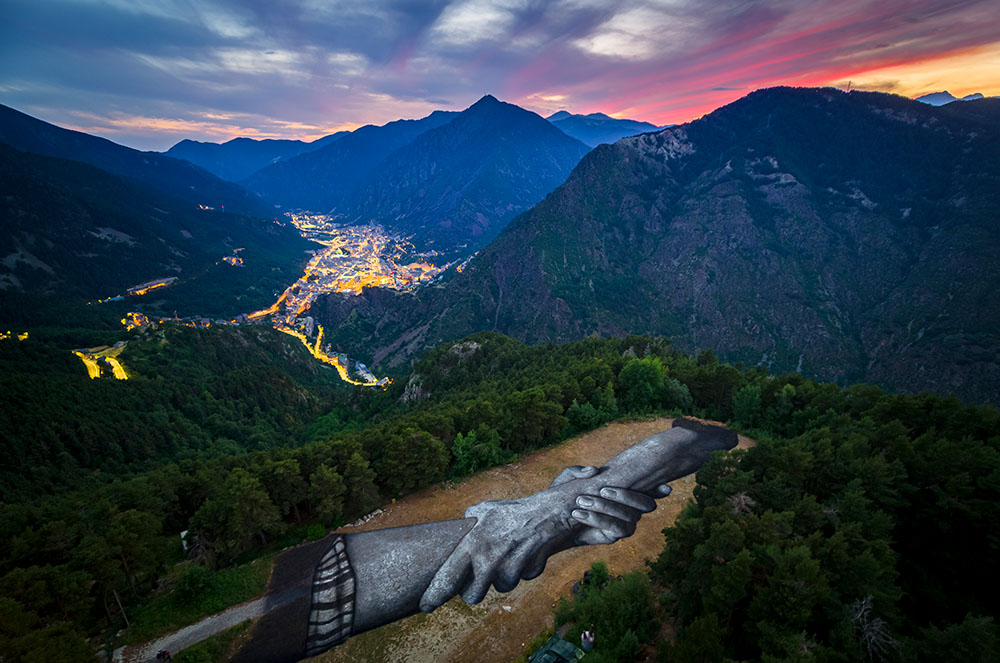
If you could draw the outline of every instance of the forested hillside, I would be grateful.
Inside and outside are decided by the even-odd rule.
[[[748,380],[734,395],[732,424],[758,440],[756,447],[716,456],[698,472],[694,499],[666,531],[666,547],[646,573],[607,583],[597,575],[592,588],[556,609],[556,625],[570,622],[566,637],[573,642],[587,624],[596,624],[597,648],[585,661],[633,661],[656,650],[656,661],[675,663],[703,661],[878,661],[947,662],[1000,660],[996,557],[1000,544],[994,534],[1000,488],[1000,416],[994,407],[962,408],[955,400],[928,395],[885,395],[868,384],[843,389],[790,377],[757,376]]]
[[[43,329],[24,342],[0,341],[0,459],[0,502],[10,503],[75,486],[103,483],[180,460],[238,454],[257,450],[293,447],[308,439],[308,428],[322,413],[332,417],[337,403],[347,399],[347,390],[333,369],[316,362],[295,340],[266,327],[194,329],[166,325],[140,336],[126,336],[119,330],[61,332]],[[119,358],[128,373],[129,380],[89,379],[84,365],[68,348],[111,343],[124,335],[129,344]]]
[[[969,402],[1000,402],[1000,366],[996,356],[1000,311],[994,304],[1000,273],[1000,101],[987,99],[937,108],[893,95],[821,89],[777,88],[757,91],[694,122],[598,147],[583,159],[563,186],[519,218],[443,288],[428,289],[415,296],[371,292],[350,300],[332,294],[317,303],[316,314],[345,347],[363,346],[387,365],[405,362],[429,346],[483,329],[506,333],[530,343],[561,342],[592,334],[650,333],[667,336],[687,352],[710,347],[725,359],[803,373],[825,381],[871,381],[895,390],[955,393]]]
[[[164,311],[171,313],[179,307],[183,315],[213,315],[224,309],[231,316],[266,304],[274,289],[281,289],[297,277],[307,249],[315,245],[301,238],[293,226],[268,219],[205,209],[147,186],[83,163],[22,152],[0,143],[0,214],[4,221],[0,236],[0,313],[5,324],[11,324],[18,308],[38,313],[47,300],[67,306],[124,294],[129,287],[159,278],[178,277],[178,284],[155,295],[169,293]],[[238,249],[243,265],[235,269],[221,260]]]
[[[300,446],[208,457],[196,455],[109,484],[105,475],[86,477],[90,487],[38,499],[7,501],[0,510],[0,553],[3,559],[0,652],[7,660],[22,660],[28,651],[52,654],[47,660],[86,660],[129,616],[143,624],[150,612],[195,606],[218,589],[223,568],[365,514],[382,502],[439,481],[488,467],[617,417],[672,411],[731,421],[764,438],[755,451],[716,459],[702,471],[697,503],[684,514],[654,577],[674,588],[662,604],[677,613],[681,630],[671,661],[766,656],[782,661],[807,649],[831,660],[855,660],[864,645],[854,626],[875,623],[903,647],[956,640],[956,628],[979,634],[986,652],[993,646],[995,602],[987,591],[999,545],[989,530],[1000,495],[1000,415],[993,407],[965,408],[955,399],[935,396],[888,396],[873,386],[838,387],[719,363],[710,351],[690,358],[653,338],[589,339],[560,346],[529,347],[500,335],[484,333],[435,348],[385,392],[353,391],[332,399],[298,439],[315,441]],[[185,412],[197,424],[237,406],[281,412],[284,389],[274,394],[251,383],[228,394],[223,380],[203,393],[204,413]],[[178,532],[189,529],[193,561],[171,572],[165,595],[150,601],[158,579],[182,557]],[[851,616],[852,605],[871,594],[864,623]],[[171,396],[170,407],[183,408],[185,401]],[[173,337],[168,343],[202,342]],[[96,635],[89,648],[80,638]]]
[[[66,129],[43,121],[0,104],[0,141],[20,150],[45,156],[83,162],[113,174],[141,182],[163,193],[195,203],[220,208],[228,207],[231,212],[265,215],[272,210],[239,186],[225,181],[190,163],[154,152],[142,152],[90,134]]]

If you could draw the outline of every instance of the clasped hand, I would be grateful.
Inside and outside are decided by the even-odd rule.
[[[540,575],[551,555],[574,546],[612,543],[633,533],[640,516],[656,508],[654,498],[644,493],[601,484],[599,468],[572,466],[565,469],[546,490],[527,497],[514,500],[486,501],[468,508],[464,515],[477,521],[437,572],[420,600],[420,609],[428,613],[458,594],[468,603],[478,603],[484,598],[491,584],[500,592],[511,591],[521,579],[529,580]],[[670,487],[663,483],[653,491],[657,498],[670,494]]]

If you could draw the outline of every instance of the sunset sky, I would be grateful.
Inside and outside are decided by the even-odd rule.
[[[4,0],[0,5],[0,102],[45,120],[92,133],[141,149],[165,149],[182,138],[223,141],[239,135],[262,138],[316,138],[337,130],[425,115],[435,109],[463,109],[487,92],[545,115],[562,108],[583,113],[598,111],[664,125],[694,119],[757,88],[775,85],[831,85],[888,91],[910,96],[947,89],[959,97],[973,92],[1000,95],[1000,24],[996,0],[796,0],[776,1],[680,0],[404,0],[400,1],[282,0]]]

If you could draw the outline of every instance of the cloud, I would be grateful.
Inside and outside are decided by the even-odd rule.
[[[506,1],[486,0],[465,0],[449,5],[436,22],[428,35],[430,39],[441,43],[465,46],[496,41],[503,38],[516,19],[516,11],[525,8],[526,4],[517,0]]]
[[[771,85],[847,85],[914,95],[937,87],[1000,94],[1000,42],[995,29],[995,3],[985,0],[777,0],[770,2],[667,0],[209,0],[185,4],[146,0],[6,0],[0,4],[0,101],[54,122],[82,126],[134,146],[165,148],[184,132],[197,139],[227,139],[237,135],[294,137],[347,124],[382,123],[402,117],[418,117],[440,107],[463,108],[487,92],[543,113],[562,108],[632,117],[663,125],[692,119],[755,88]]]
[[[696,17],[687,15],[683,12],[672,12],[648,6],[639,6],[615,15],[590,34],[573,42],[577,47],[593,55],[625,60],[649,60],[661,57],[666,53],[681,52],[692,48],[700,32],[700,24]]]

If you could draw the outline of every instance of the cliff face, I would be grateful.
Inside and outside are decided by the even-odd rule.
[[[514,220],[502,235],[446,286],[397,301],[399,309],[372,326],[375,346],[389,363],[403,359],[408,349],[483,329],[494,329],[530,342],[562,341],[591,334],[651,333],[670,336],[682,350],[713,348],[724,357],[827,380],[872,381],[896,390],[952,392],[971,401],[1000,402],[999,308],[994,303],[1000,271],[1000,102],[986,99],[940,109],[886,94],[779,88],[756,92],[695,122],[597,148],[580,163],[566,183],[536,207]],[[346,321],[331,305],[328,324]],[[363,318],[364,302],[357,302],[353,324]]]

